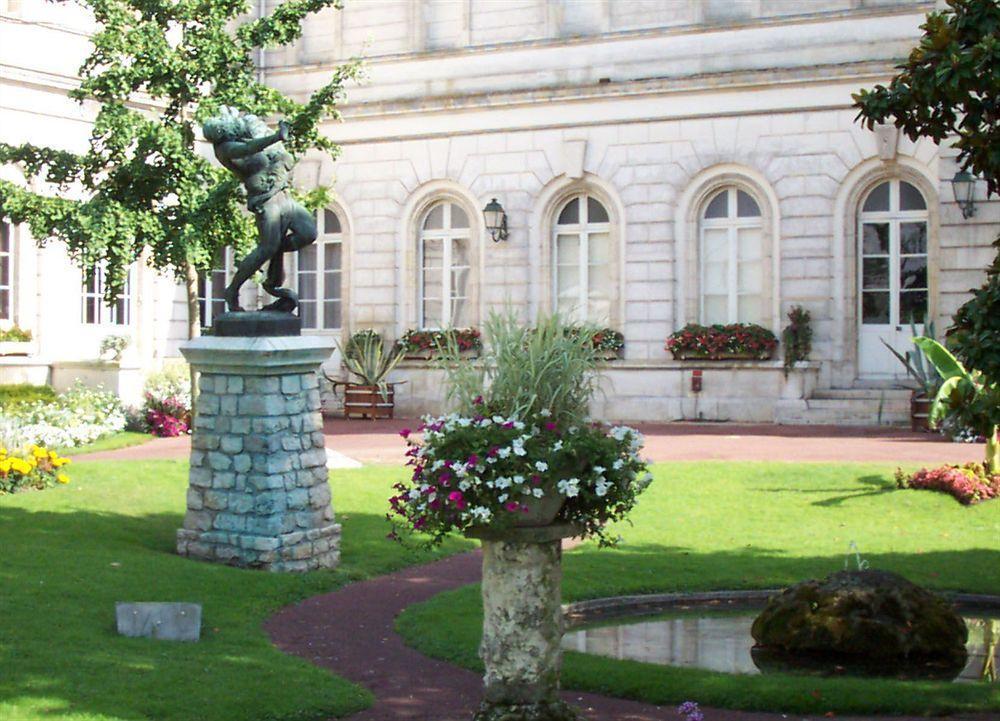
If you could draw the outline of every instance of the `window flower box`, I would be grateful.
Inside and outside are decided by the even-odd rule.
[[[473,328],[460,329],[434,330],[409,329],[397,342],[397,346],[403,349],[405,360],[430,360],[438,356],[438,349],[444,347],[453,341],[464,356],[471,358],[478,357],[482,344],[480,331]]]
[[[667,340],[665,346],[677,360],[742,360],[763,361],[772,359],[779,342],[772,332],[758,325],[737,323],[738,324],[704,326],[696,324],[690,324],[675,332]]]
[[[16,325],[6,330],[0,330],[0,356],[23,356],[32,355],[36,349],[36,345],[33,339],[31,331],[23,330]]]
[[[623,334],[619,331],[609,328],[602,328],[593,333],[593,344],[599,355],[602,359],[608,361],[617,360],[621,358],[624,350],[625,343]]]

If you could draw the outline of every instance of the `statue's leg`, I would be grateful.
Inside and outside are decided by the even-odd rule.
[[[258,244],[254,250],[241,260],[236,269],[232,279],[225,292],[225,300],[230,311],[242,311],[239,302],[239,293],[242,285],[264,266],[266,262],[279,253],[283,234],[280,211],[265,204],[255,215],[259,238]]]
[[[279,249],[277,253],[270,261],[263,286],[264,290],[278,299],[274,302],[263,307],[262,310],[272,310],[292,313],[298,305],[297,294],[289,288],[281,287],[285,276],[283,259],[284,251]]]
[[[286,210],[288,225],[288,230],[282,246],[284,251],[297,251],[316,241],[318,232],[314,214],[293,200],[289,199]]]

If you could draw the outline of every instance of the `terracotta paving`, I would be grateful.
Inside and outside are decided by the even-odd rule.
[[[636,424],[646,437],[645,455],[655,461],[743,460],[843,462],[847,461],[910,464],[953,463],[980,460],[984,452],[982,444],[952,444],[940,436],[898,429],[830,426],[788,426],[724,423],[689,423],[645,424]],[[413,419],[374,421],[328,418],[324,425],[328,447],[364,463],[401,463],[405,446],[397,433],[404,428],[415,428],[420,421]],[[189,436],[170,439],[155,439],[144,445],[80,456],[78,460],[140,460],[166,458],[186,459],[190,451]]]

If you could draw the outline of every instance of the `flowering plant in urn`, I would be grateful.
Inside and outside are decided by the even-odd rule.
[[[607,531],[608,524],[625,517],[652,478],[639,454],[643,437],[633,428],[588,422],[585,408],[595,389],[594,378],[599,362],[588,334],[566,334],[558,316],[541,321],[536,329],[523,328],[511,315],[494,315],[487,325],[488,349],[484,363],[474,368],[454,358],[452,364],[446,363],[449,395],[457,411],[440,417],[426,417],[416,430],[423,435],[419,441],[409,429],[402,432],[408,443],[408,462],[413,468],[410,480],[396,484],[389,515],[397,531],[426,534],[427,543],[436,543],[449,533],[484,528],[494,530],[568,522],[606,545],[613,542]]]

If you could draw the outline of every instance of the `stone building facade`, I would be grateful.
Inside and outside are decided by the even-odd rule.
[[[297,181],[301,186],[331,185],[336,200],[320,217],[320,240],[289,269],[304,300],[303,319],[313,332],[340,336],[372,326],[392,340],[413,327],[480,326],[491,309],[513,306],[526,319],[555,308],[623,332],[624,358],[612,362],[596,415],[627,420],[698,419],[870,423],[905,419],[908,392],[899,390],[902,370],[881,343],[908,348],[910,318],[934,320],[939,331],[983,276],[1000,223],[1000,203],[988,200],[980,182],[975,217],[964,219],[949,182],[956,170],[953,148],[908,140],[889,127],[869,131],[856,124],[850,93],[888,79],[920,35],[919,25],[935,3],[919,0],[388,0],[357,0],[311,19],[299,44],[263,55],[260,69],[269,85],[303,98],[346,58],[364,56],[367,80],[349,90],[342,119],[323,128],[344,149],[339,159],[308,155],[298,166]],[[779,361],[698,364],[673,360],[663,346],[668,334],[691,322],[755,321],[779,334],[790,308],[798,304],[812,313],[814,340],[810,362],[786,376]],[[441,400],[439,380],[428,366],[409,361],[400,371],[396,400],[405,415],[437,409]],[[156,358],[175,355],[185,311],[180,293],[157,301]],[[495,197],[508,214],[509,238],[493,243],[484,226],[482,208]],[[206,308],[214,308],[227,268],[206,279]],[[690,388],[694,369],[704,371],[702,392]],[[326,371],[337,376],[340,361],[332,356]]]

